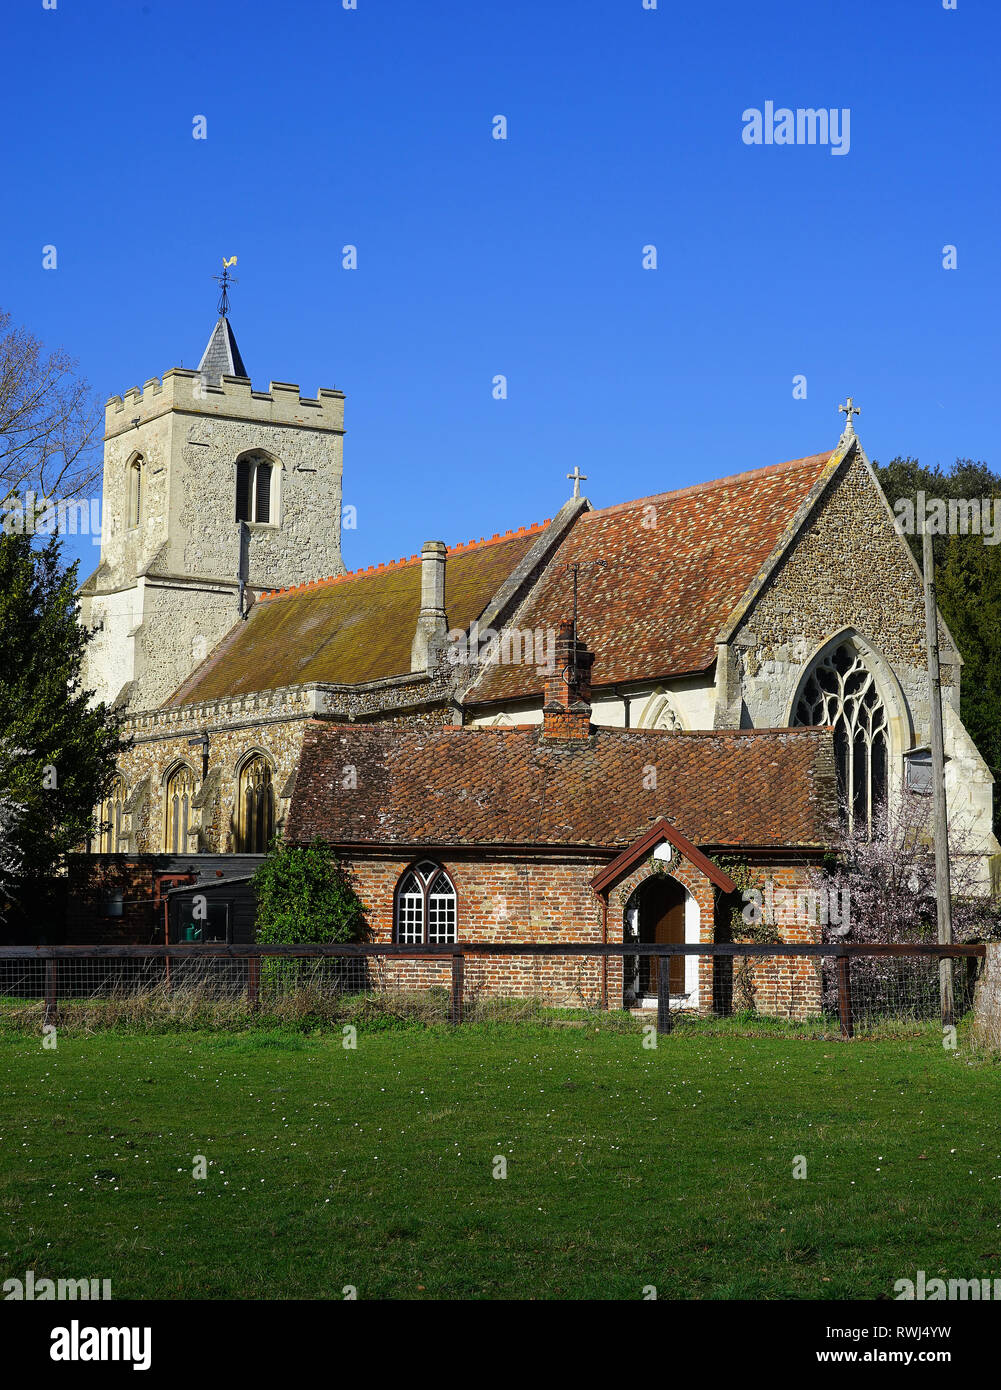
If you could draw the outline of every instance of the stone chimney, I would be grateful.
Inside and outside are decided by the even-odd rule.
[[[433,668],[436,654],[445,648],[448,630],[445,603],[445,580],[447,547],[441,541],[429,541],[422,547],[421,588],[421,604],[411,651],[411,672],[424,671]]]
[[[572,621],[566,620],[560,626],[556,636],[553,671],[545,679],[545,700],[543,708],[543,735],[545,739],[564,740],[585,740],[591,732],[590,717],[591,670],[595,656],[580,639],[574,642]]]

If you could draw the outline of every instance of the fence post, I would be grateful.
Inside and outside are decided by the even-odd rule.
[[[657,1034],[666,1034],[672,1032],[672,1022],[670,1004],[670,967],[671,959],[668,955],[659,957],[657,999]]]
[[[451,1009],[451,1021],[453,1025],[461,1024],[463,1019],[464,963],[464,954],[457,952],[452,954],[452,986]]]
[[[46,961],[45,980],[45,1004],[43,1022],[43,1026],[55,1025],[57,1015],[57,987],[58,979],[56,958],[51,958]]]
[[[850,957],[846,954],[837,956],[838,1002],[842,1036],[847,1039],[854,1036],[854,1026],[850,966]]]
[[[260,957],[254,955],[247,958],[247,994],[248,1008],[252,1011],[256,1011],[259,1004]]]

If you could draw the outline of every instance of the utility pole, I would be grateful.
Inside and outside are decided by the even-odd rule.
[[[932,765],[935,869],[938,940],[940,944],[953,944],[947,808],[944,769],[944,744],[937,616],[932,540],[925,513],[922,517],[922,538],[926,633],[930,696],[930,737]],[[954,1021],[953,962],[942,958],[939,964],[941,1011],[943,1028],[952,1026]]]

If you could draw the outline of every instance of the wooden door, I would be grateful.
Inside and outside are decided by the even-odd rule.
[[[685,944],[685,892],[679,885],[669,880],[657,885],[657,891],[650,895],[649,910],[651,917],[651,933],[644,938],[658,944]],[[675,995],[685,994],[685,957],[680,955],[666,958],[649,957],[649,987],[652,994],[657,992],[660,968],[665,967],[670,970],[670,994]]]

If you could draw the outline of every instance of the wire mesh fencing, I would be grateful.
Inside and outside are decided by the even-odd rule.
[[[84,1027],[241,1026],[261,1017],[292,1023],[513,1023],[532,1021],[571,1026],[601,1019],[605,1026],[638,1027],[654,1022],[659,1032],[738,1028],[829,1036],[891,1036],[942,1025],[942,969],[950,974],[956,1021],[971,1009],[982,946],[857,946],[708,944],[462,943],[419,947],[379,944],[285,947],[221,945],[0,948],[0,1021],[33,1028],[42,1023]]]

